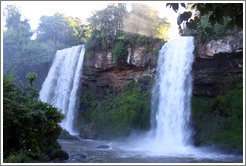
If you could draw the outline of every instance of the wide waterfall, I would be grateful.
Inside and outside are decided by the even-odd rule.
[[[76,115],[77,109],[77,96],[80,79],[81,74],[83,65],[84,55],[84,45],[80,45],[60,50],[58,50],[54,58],[53,63],[45,80],[43,84],[40,93],[40,97],[39,95],[41,101],[49,103],[60,109],[65,116],[65,118],[60,124],[62,128],[66,130],[72,135],[78,135],[78,131],[76,129],[74,125],[74,119]]]
[[[191,102],[190,100],[192,92],[192,77],[191,73],[193,60],[194,59],[193,54],[194,46],[193,41],[193,37],[181,37],[176,39],[175,39],[168,42],[163,46],[159,53],[159,57],[158,61],[156,77],[155,78],[155,84],[152,90],[152,96],[151,133],[152,140],[151,147],[153,151],[158,151],[179,152],[184,151],[185,147],[190,144],[190,139],[192,131],[189,126],[189,122],[191,109]]]

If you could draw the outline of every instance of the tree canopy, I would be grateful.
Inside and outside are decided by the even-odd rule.
[[[41,23],[39,25],[37,32],[37,39],[40,41],[49,43],[53,45],[62,44],[69,46],[81,44],[84,31],[84,25],[83,25],[81,20],[77,18],[68,17],[63,14],[57,13],[56,13],[52,16],[42,16],[40,19]]]
[[[4,15],[6,19],[6,28],[8,29],[3,32],[3,48],[4,66],[6,66],[12,63],[20,58],[22,58],[25,52],[26,48],[25,46],[29,44],[31,36],[33,35],[33,32],[31,32],[30,26],[28,22],[29,21],[25,19],[23,22],[21,19],[21,14],[18,8],[13,5],[8,5],[4,11]]]

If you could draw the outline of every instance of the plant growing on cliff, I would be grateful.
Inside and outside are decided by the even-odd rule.
[[[224,96],[221,95],[214,98],[194,97],[192,99],[192,121],[194,128],[196,132],[195,139],[197,145],[209,145],[214,144],[221,148],[229,151],[233,151],[233,150],[238,152],[242,151],[243,145],[243,92],[242,83],[235,89],[230,91]]]
[[[133,80],[125,86],[119,94],[112,94],[109,90],[105,99],[101,101],[95,99],[95,96],[90,93],[86,93],[86,96],[93,99],[91,101],[86,99],[88,98],[83,96],[82,101],[85,105],[86,103],[87,110],[84,116],[87,124],[92,122],[96,124],[97,128],[97,134],[99,137],[108,138],[123,136],[129,134],[133,129],[138,130],[147,130],[150,125],[150,106],[151,108],[150,99],[150,93],[151,79],[148,77],[140,79],[137,81]]]
[[[115,62],[124,62],[124,59],[127,55],[127,50],[125,46],[122,42],[118,42],[118,44],[117,42],[113,50],[114,63]]]

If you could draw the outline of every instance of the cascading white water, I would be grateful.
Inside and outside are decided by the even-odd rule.
[[[189,140],[191,135],[191,131],[188,126],[190,115],[190,99],[192,91],[192,77],[191,72],[193,60],[194,59],[193,54],[194,46],[193,41],[193,37],[181,37],[170,41],[165,44],[160,51],[159,55],[156,78],[156,82],[152,90],[152,109],[151,122],[152,128],[151,133],[152,141],[151,146],[152,150],[160,151],[177,152],[181,152],[185,146],[189,144]]]
[[[42,86],[39,97],[41,101],[49,103],[62,110],[62,112],[65,116],[65,118],[60,124],[62,128],[66,130],[72,135],[78,135],[78,131],[75,128],[74,123],[74,119],[76,114],[77,106],[77,93],[79,85],[80,78],[82,70],[84,57],[84,45],[80,45],[60,50],[58,50],[54,58],[53,63],[45,80]]]

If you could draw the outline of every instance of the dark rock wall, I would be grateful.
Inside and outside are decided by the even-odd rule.
[[[243,81],[243,33],[242,31],[232,36],[226,36],[218,40],[213,40],[206,43],[207,44],[198,43],[195,54],[199,56],[195,58],[195,61],[193,67],[194,80],[193,87],[193,94],[198,96],[202,96],[213,97],[219,95],[224,95],[229,90],[233,89],[239,83]]]
[[[213,97],[218,95],[222,95],[226,94],[227,91],[233,89],[237,84],[238,83],[243,81],[243,55],[242,51],[237,53],[228,53],[215,55],[212,59],[206,59],[198,57],[196,58],[194,63],[193,66],[193,73],[194,77],[193,86],[193,94],[198,96],[202,96]]]

